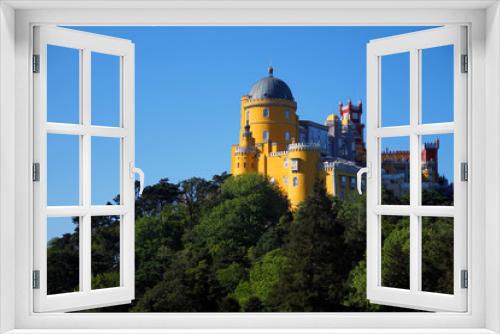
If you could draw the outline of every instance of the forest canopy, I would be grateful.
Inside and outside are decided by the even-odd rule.
[[[130,304],[91,310],[95,312],[330,312],[401,311],[400,309],[372,304],[366,299],[366,199],[363,195],[352,201],[343,201],[328,194],[319,178],[315,180],[312,193],[293,211],[282,192],[263,175],[255,173],[233,176],[223,173],[208,180],[194,177],[174,184],[165,179],[145,188],[141,196],[136,191],[135,254],[136,299]],[[424,217],[422,221],[423,265],[423,290],[432,292],[453,293],[453,219],[447,218]],[[92,289],[119,286],[120,246],[120,218],[114,217],[92,217]],[[409,217],[383,216],[382,221],[382,285],[390,287],[409,288]],[[48,294],[78,291],[79,252],[78,247],[79,233],[78,218],[74,218],[75,231],[48,241]],[[435,191],[431,192],[424,191],[423,196],[437,203],[446,203],[449,199]],[[384,203],[399,203],[390,192],[383,192]],[[119,204],[119,195],[112,202]]]

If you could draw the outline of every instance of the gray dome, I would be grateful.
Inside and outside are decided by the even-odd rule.
[[[254,84],[249,94],[249,100],[268,99],[281,99],[293,101],[294,99],[291,91],[288,85],[283,81],[273,76],[273,69],[269,67],[269,76],[262,79]]]

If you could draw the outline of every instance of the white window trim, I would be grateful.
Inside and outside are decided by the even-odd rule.
[[[421,333],[500,333],[500,228],[497,223],[500,219],[500,176],[497,170],[500,160],[499,110],[500,102],[497,93],[500,89],[500,13],[497,1],[435,1],[431,2],[399,1],[397,5],[400,9],[385,10],[394,4],[382,1],[370,1],[370,9],[363,9],[364,2],[335,1],[330,3],[298,1],[294,2],[275,2],[272,8],[264,8],[262,3],[232,3],[222,10],[217,2],[197,3],[201,8],[186,10],[177,2],[150,3],[94,1],[70,2],[23,2],[11,0],[0,4],[0,116],[0,182],[0,273],[0,332],[16,329],[15,333],[40,333],[36,329],[64,328],[64,333],[76,333],[76,329],[88,329],[86,333],[122,332],[127,328],[127,333],[144,332],[146,328],[171,328],[161,332],[187,332],[175,328],[191,328],[193,332],[243,332],[245,328],[255,328],[252,332],[281,333],[288,327],[289,332],[313,333],[338,333],[343,329],[351,328],[350,333],[361,332],[366,333],[389,332],[388,328],[398,329],[390,332],[404,333],[419,327]],[[270,16],[273,24],[294,25],[400,25],[402,21],[409,26],[466,23],[471,27],[469,54],[471,58],[469,67],[474,75],[469,75],[469,132],[473,136],[468,145],[471,153],[469,171],[470,189],[469,234],[471,241],[469,245],[469,312],[463,314],[445,313],[427,314],[411,313],[389,314],[119,314],[32,314],[32,293],[30,285],[32,261],[26,261],[31,250],[32,186],[29,176],[32,161],[31,76],[29,72],[32,24],[95,25],[265,25],[270,23]],[[93,11],[97,6],[115,9],[107,11]],[[29,9],[36,5],[35,10],[13,10],[10,6]],[[122,9],[126,6],[142,7],[146,10]],[[185,7],[192,8],[193,4],[186,0]],[[143,329],[134,331],[129,328],[138,328],[140,323]]]

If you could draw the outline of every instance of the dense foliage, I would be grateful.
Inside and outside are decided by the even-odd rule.
[[[371,304],[366,298],[366,200],[364,195],[353,201],[343,201],[328,195],[320,179],[316,178],[312,192],[300,206],[292,212],[284,195],[264,176],[255,172],[233,177],[224,173],[209,180],[194,178],[174,184],[165,179],[144,189],[143,195],[137,195],[136,208],[136,298],[131,304],[92,310],[104,312],[130,311],[135,312],[239,312],[305,311],[320,312],[345,311],[393,311],[398,309]],[[453,219],[426,217],[422,219],[423,277],[422,285],[425,291],[452,293],[453,283]],[[92,221],[92,289],[119,286],[120,248],[120,217],[94,217]],[[382,285],[392,287],[409,288],[409,217],[382,216]],[[75,219],[75,232],[48,241],[48,265],[49,294],[78,291],[79,237],[78,219]],[[441,194],[430,192],[424,194],[424,199],[440,205],[450,200]],[[389,193],[384,193],[384,203],[400,204],[401,199],[396,199]],[[113,200],[119,204],[119,196]]]

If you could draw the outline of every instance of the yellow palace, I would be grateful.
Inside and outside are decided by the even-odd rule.
[[[340,117],[336,115],[329,115],[324,125],[309,121],[300,121],[297,111],[297,104],[288,85],[281,80],[273,76],[273,68],[269,67],[268,76],[255,83],[248,95],[244,95],[241,100],[241,110],[240,139],[239,144],[232,146],[231,174],[238,175],[249,172],[258,172],[268,176],[271,182],[279,186],[289,200],[291,205],[295,206],[305,199],[310,190],[316,173],[324,180],[328,192],[343,199],[348,199],[356,195],[356,173],[365,163],[365,144],[363,138],[363,125],[361,122],[362,104],[352,105],[351,100],[345,107],[340,102],[339,109]],[[364,188],[364,179],[361,186]]]

